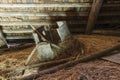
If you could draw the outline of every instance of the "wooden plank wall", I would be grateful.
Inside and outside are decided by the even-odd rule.
[[[19,26],[23,26],[31,24],[35,26],[48,25],[55,25],[56,20],[57,21],[64,20],[68,22],[68,24],[72,25],[73,24],[86,24],[87,16],[89,15],[88,11],[90,11],[90,8],[92,4],[92,0],[2,0],[0,6],[0,25],[5,26],[10,26],[14,27]],[[27,20],[24,19],[27,18]],[[84,21],[81,20],[85,19],[84,20]]]
[[[102,21],[105,23],[103,24],[96,24],[93,29],[93,32],[92,33],[102,34],[105,35],[109,35],[120,36],[120,0],[102,0],[104,1],[102,7],[98,16],[97,23],[98,21]],[[102,14],[104,14],[104,16],[99,16]],[[103,6],[107,6],[105,7],[103,9]]]
[[[8,43],[11,42],[15,42],[19,40],[20,43],[20,39],[25,39],[24,41],[28,39],[32,39],[33,37],[31,35],[32,32],[28,25],[34,25],[35,27],[39,27],[43,25],[50,26],[56,26],[56,21],[63,20],[67,21],[69,25],[70,24],[75,24],[79,22],[79,20],[81,17],[85,17],[89,15],[90,14],[86,11],[89,11],[92,4],[92,0],[0,0],[0,25],[3,26],[3,31],[5,35],[4,37],[5,37]],[[79,17],[77,20],[76,21],[76,18]],[[85,24],[83,20],[82,25],[83,23]],[[75,19],[75,21],[73,21],[74,19]],[[78,22],[75,22],[77,21],[78,20]],[[80,23],[81,25],[81,22]],[[23,40],[22,41],[23,43]]]
[[[90,12],[93,0],[0,0],[0,25],[4,26],[17,27],[17,26],[21,27],[31,24],[37,27],[41,25],[52,25],[50,26],[56,25],[55,22],[58,21],[63,20],[67,21],[67,22],[70,27],[71,32],[72,31],[79,32],[81,29],[82,28],[85,30],[88,19],[89,13]],[[96,23],[97,24],[117,24],[120,22],[120,1],[118,0],[104,0],[104,2]],[[112,20],[111,18],[112,15]]]

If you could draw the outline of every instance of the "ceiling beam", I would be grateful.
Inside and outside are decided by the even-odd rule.
[[[37,26],[46,25],[46,26],[51,25],[56,25],[55,21],[54,23],[53,23],[49,21],[40,21],[32,22],[34,21],[30,22],[19,22],[21,21],[15,22],[17,21],[13,22],[7,21],[2,21],[1,23],[0,21],[0,25],[3,26],[18,26],[29,25],[33,25]],[[105,21],[101,20],[103,21],[97,21],[96,24],[110,24],[117,23],[117,25],[120,21],[118,20],[103,20]],[[76,20],[72,21],[67,21],[67,24],[71,25],[72,24],[87,24],[87,21],[81,21]]]
[[[103,7],[118,7],[119,9],[120,5],[120,4],[116,4],[112,3],[110,4],[103,4],[102,8]]]
[[[5,26],[13,26],[18,25],[16,26],[29,25],[34,25],[38,26],[43,25],[56,25],[50,22],[18,22],[20,21],[16,22],[11,22],[7,21],[9,22],[5,21],[4,22],[0,22],[0,25]]]
[[[22,17],[27,16],[34,16],[32,17],[36,16],[45,17],[54,16],[58,16],[67,17],[67,14],[70,14],[69,17],[72,16],[89,16],[89,13],[87,12],[43,12],[39,13],[29,12],[0,12],[0,17],[9,17],[20,16],[24,16]],[[102,12],[101,14],[100,12],[98,16],[116,16],[120,15],[120,12],[110,12],[112,13],[108,12]]]
[[[0,8],[39,8],[42,7],[40,8],[50,7],[48,8],[53,7],[91,7],[91,3],[63,3],[61,4],[0,4]]]
[[[0,12],[0,17],[6,17],[19,16],[47,16],[45,17],[54,16],[67,16],[67,14],[72,14],[70,15],[68,16],[87,16],[88,14],[88,12],[70,12],[72,13],[66,12],[54,12],[40,13],[26,12]]]
[[[52,7],[50,8],[55,7],[91,7],[92,5],[92,3],[66,3],[52,4],[34,4],[30,3],[32,4],[0,4],[0,8],[43,8]],[[103,7],[120,7],[120,4],[103,4],[102,8]]]

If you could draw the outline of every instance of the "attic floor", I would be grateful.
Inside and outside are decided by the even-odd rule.
[[[101,59],[98,59],[84,63],[80,63],[72,67],[55,72],[57,73],[47,74],[42,76],[37,79],[38,80],[118,80],[120,77],[120,64],[118,64],[107,61]],[[119,43],[120,41],[120,37],[110,36],[91,35],[90,35],[75,35],[73,36],[80,40],[84,44],[86,51],[86,53],[90,54],[96,52],[98,52],[115,45]],[[1,55],[0,56],[0,80],[6,80],[6,74],[8,70],[17,68],[18,67],[23,66],[28,56],[34,47],[31,47],[20,51],[14,52],[7,52]]]

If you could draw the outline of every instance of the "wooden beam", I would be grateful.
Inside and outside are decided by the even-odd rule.
[[[43,25],[56,25],[54,23],[48,22],[18,22],[20,21],[16,22],[17,21],[13,22],[11,22],[7,21],[9,22],[6,21],[4,22],[0,22],[0,25],[5,26],[12,26],[19,25],[17,26],[24,25],[34,25],[38,26]]]
[[[9,34],[14,33],[15,34],[20,33],[18,34],[23,33],[32,33],[34,31],[31,29],[27,30],[29,29],[25,30],[18,30],[20,31],[16,30],[3,30],[3,33],[8,33]]]
[[[19,36],[13,37],[14,36],[10,37],[6,37],[7,40],[11,40],[18,39],[33,39],[33,37],[31,36]]]
[[[105,12],[99,13],[99,16],[120,16],[120,11],[116,11],[118,12]]]
[[[33,3],[39,3],[37,4],[44,3],[54,3],[52,4],[59,3],[92,3],[92,0],[73,0],[75,1],[71,0],[43,0],[39,1],[31,0],[18,0],[16,3],[29,3],[33,1]],[[4,2],[5,1],[1,1],[2,5]],[[9,3],[13,3],[11,0]],[[29,1],[30,2],[28,2],[28,1]]]
[[[0,8],[40,8],[53,7],[90,7],[93,5],[90,3],[61,3],[57,4],[0,4]],[[120,7],[120,4],[105,4],[101,7]],[[99,1],[100,0],[98,0],[98,1]],[[102,0],[102,1],[103,1],[104,0]]]
[[[108,0],[107,3],[120,3],[120,1],[118,0]]]
[[[120,22],[120,20],[118,19],[114,20],[104,20],[100,21],[100,20],[95,23],[97,24],[119,24]]]
[[[118,30],[109,30],[101,29],[103,30],[100,29],[98,30],[93,30],[92,34],[107,35],[114,36],[120,36],[120,31]]]
[[[43,21],[39,20],[40,21],[33,21],[35,22],[31,21],[26,22],[14,21],[9,22],[11,21],[4,21],[0,22],[0,25],[5,26],[12,26],[19,25],[17,26],[24,25],[33,25],[37,26],[46,25],[46,26],[51,25],[56,25],[56,22],[52,22],[47,20],[48,21],[44,20],[45,21],[41,20]],[[67,24],[86,24],[86,21],[67,21]]]
[[[44,70],[37,72],[39,73],[34,73],[30,75],[26,76],[15,76],[14,79],[17,80],[32,80],[37,78],[41,76],[42,75],[54,73],[57,71],[61,70],[61,69],[70,67],[75,65],[81,62],[85,62],[95,59],[97,59],[103,56],[110,54],[110,52],[117,50],[119,50],[120,48],[120,44],[116,45],[115,45],[109,48],[107,48],[107,49],[100,52],[93,53],[90,55],[84,56],[80,58],[66,62],[66,63],[55,66]]]
[[[113,7],[118,7],[119,9],[120,5],[120,4],[116,4],[112,3],[114,4],[103,4],[102,8],[103,6],[103,8],[106,7],[110,7],[108,8]],[[102,0],[102,1],[103,1],[104,0]]]
[[[26,12],[0,12],[0,17],[6,17],[19,16],[43,16],[47,17],[52,16],[66,16],[68,15],[65,15],[70,13],[71,15],[68,16],[78,16],[78,15],[81,16],[88,16],[88,12],[48,12],[44,13],[46,12],[40,13]]]
[[[0,4],[0,8],[39,8],[52,7],[91,7],[91,4],[89,3],[64,3],[60,4]]]
[[[120,64],[120,51],[117,51],[113,53],[117,53],[109,56],[106,56],[101,59],[107,60],[111,62],[113,62],[119,64]]]
[[[90,13],[88,20],[87,26],[86,29],[86,33],[89,34],[91,33],[93,28],[95,24],[100,10],[103,2],[103,0],[94,0],[93,3]]]
[[[9,26],[16,26],[14,25],[18,26],[29,25],[33,25],[37,26],[46,25],[46,26],[51,25],[56,25],[56,22],[52,23],[54,22],[46,21],[35,21],[37,22],[33,21],[35,22],[31,21],[27,22],[13,21],[9,22],[11,21],[2,21],[1,23],[0,21],[0,25],[4,26],[2,27]],[[107,24],[120,23],[120,21],[118,20],[105,20],[103,21],[97,21],[96,24]],[[87,24],[87,21],[83,20],[85,21],[80,21],[76,20],[72,21],[71,19],[71,21],[67,21],[67,24],[71,25],[74,24]]]
[[[4,44],[9,48],[7,41],[5,38],[4,34],[3,36],[2,26],[0,26],[0,37]]]
[[[67,17],[67,14],[72,14],[68,16],[89,16],[89,13],[87,12],[43,12],[39,13],[27,12],[0,12],[0,17],[9,17],[20,16],[24,16],[22,17],[27,16],[36,16],[45,17],[54,16],[58,16]],[[118,12],[110,12],[112,13],[108,12],[103,12],[98,15],[101,16],[113,16],[120,15],[120,14],[119,10]]]

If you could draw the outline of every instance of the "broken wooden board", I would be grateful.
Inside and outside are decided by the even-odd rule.
[[[61,41],[63,41],[67,38],[66,37],[70,36],[70,32],[68,28],[67,23],[64,21],[59,21],[57,22],[59,29],[58,27],[57,31],[61,39]]]
[[[120,50],[119,52],[115,52],[117,53],[109,56],[102,57],[102,59],[110,61],[116,63],[120,64]]]

